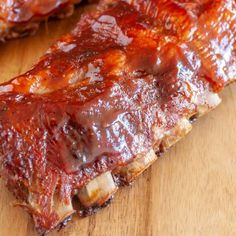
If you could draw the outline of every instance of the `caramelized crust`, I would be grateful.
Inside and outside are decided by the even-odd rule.
[[[155,159],[154,152],[161,153],[187,134],[191,128],[190,120],[204,114],[215,107],[220,103],[219,92],[236,78],[236,4],[235,0],[156,0],[112,1],[101,1],[94,13],[84,15],[72,32],[56,42],[30,71],[0,86],[0,140],[1,172],[15,193],[22,201],[21,205],[28,209],[34,219],[38,233],[48,232],[63,221],[66,217],[74,212],[71,202],[72,196],[77,195],[88,205],[95,202],[87,198],[93,195],[92,187],[100,190],[102,198],[97,195],[101,207],[105,189],[112,193],[116,190],[109,173],[113,173],[119,180],[121,174],[127,181],[133,180],[135,176],[150,165],[142,158],[149,157],[150,163]],[[99,183],[109,184],[106,188]],[[97,176],[101,177],[92,183]]]

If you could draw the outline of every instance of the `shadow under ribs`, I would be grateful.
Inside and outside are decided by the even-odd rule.
[[[66,35],[56,42],[30,71],[0,86],[0,138],[1,172],[10,189],[18,198],[21,206],[28,210],[33,217],[38,233],[48,232],[64,221],[66,217],[74,213],[72,198],[76,196],[84,211],[102,207],[122,183],[129,184],[157,158],[155,153],[160,154],[177,142],[191,130],[193,120],[217,106],[221,101],[218,94],[225,86],[234,81],[236,74],[236,26],[236,4],[234,0],[204,1],[153,0],[141,1],[101,1],[96,10],[90,14],[85,14],[71,33]]]

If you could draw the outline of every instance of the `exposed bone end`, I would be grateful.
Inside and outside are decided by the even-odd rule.
[[[83,206],[83,207],[88,208],[94,206],[101,206],[108,200],[112,197],[112,196],[117,190],[118,189],[114,181],[111,173],[110,172],[106,172],[88,183],[86,186],[79,190],[78,195],[80,202]]]
[[[179,141],[182,138],[191,131],[192,127],[192,126],[189,120],[185,118],[182,118],[174,128],[166,133],[161,143],[161,148],[164,149],[164,150],[169,148]]]
[[[200,117],[204,115],[208,112],[216,107],[221,103],[221,99],[218,94],[211,92],[209,92],[206,97],[206,103],[204,104],[199,105],[197,109],[198,113],[198,117]]]
[[[136,159],[131,163],[126,166],[119,169],[119,173],[118,173],[123,182],[129,183],[133,181],[154,162],[157,158],[157,157],[153,149],[152,149],[146,154],[142,154],[138,155]]]
[[[197,104],[197,113],[193,116],[197,117],[200,117],[204,115],[216,107],[221,103],[221,99],[218,94],[211,91],[208,91],[206,92],[200,96],[194,96],[192,97],[192,101],[196,106]]]
[[[49,226],[52,229],[56,227],[65,225],[68,221],[69,218],[76,212],[73,207],[71,198],[66,199],[62,199],[59,194],[58,192],[55,192],[52,198],[49,198],[50,201],[44,203],[48,204],[47,211],[48,212],[45,212],[39,199],[39,194],[29,193],[28,198],[28,204],[26,205],[20,205],[26,207],[31,212],[35,212],[32,214],[35,221],[36,226],[38,226],[38,228],[39,234],[44,233],[45,233],[44,229],[47,230]],[[50,226],[46,224],[48,223],[46,222],[50,222]],[[48,216],[48,220],[44,221]],[[52,219],[52,213],[54,217]]]
[[[55,195],[54,197],[53,204],[53,208],[54,210],[57,214],[59,218],[59,221],[57,222],[64,222],[64,220],[65,220],[74,213],[75,213],[75,211],[72,204],[72,200],[70,199],[68,199],[68,202],[66,202],[62,201],[58,195]]]

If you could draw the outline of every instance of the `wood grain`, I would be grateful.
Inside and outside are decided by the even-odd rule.
[[[66,228],[59,232],[52,232],[50,236],[82,236],[86,235],[93,236],[117,236],[124,235],[129,236],[134,235],[141,236],[152,235],[156,236],[203,235],[236,235],[236,118],[236,86],[231,86],[222,93],[223,102],[219,108],[199,120],[190,134],[161,158],[130,187],[122,188],[116,195],[111,206],[88,218],[80,219],[75,215],[72,222]],[[45,51],[52,42],[61,35],[70,30],[78,19],[82,10],[78,10],[74,17],[61,21],[49,22],[47,26],[43,24],[36,36],[13,41],[0,45],[0,82],[6,81],[30,68]],[[30,217],[21,209],[12,207],[10,203],[15,200],[1,182],[0,201],[0,236],[21,236],[36,235]]]

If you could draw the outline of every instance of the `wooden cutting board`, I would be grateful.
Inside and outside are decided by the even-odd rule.
[[[223,101],[219,108],[199,120],[190,134],[161,158],[138,179],[133,186],[120,189],[116,195],[111,205],[94,216],[80,219],[75,215],[72,222],[62,231],[50,233],[54,236],[111,236],[147,236],[152,235],[156,236],[209,235],[236,235],[236,86],[231,86],[221,94]],[[82,10],[80,8],[73,17],[62,21],[56,21],[43,24],[36,36],[13,41],[0,45],[0,81],[4,82],[30,68],[46,50],[53,41],[61,35],[70,30],[78,19]],[[31,218],[21,209],[13,207],[9,204],[15,200],[1,181],[0,202],[0,236],[30,236],[36,235]]]

